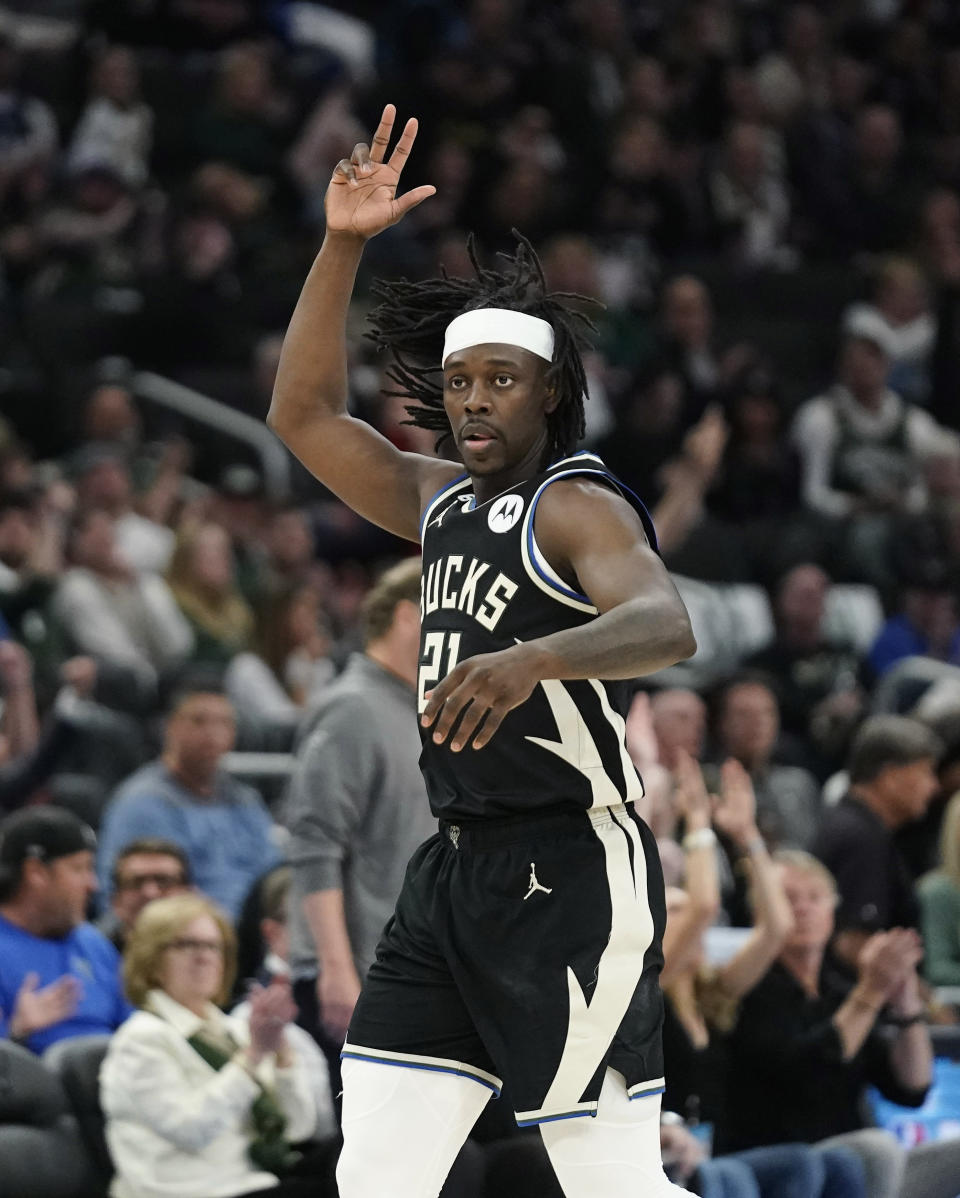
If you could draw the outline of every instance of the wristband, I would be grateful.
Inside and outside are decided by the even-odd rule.
[[[904,1029],[925,1022],[925,1016],[921,1011],[912,1015],[904,1016],[889,1014],[884,1019],[884,1023],[888,1024],[899,1029]]]
[[[700,849],[711,848],[717,844],[717,836],[711,827],[703,827],[693,832],[687,833],[682,840],[682,848],[686,853]]]

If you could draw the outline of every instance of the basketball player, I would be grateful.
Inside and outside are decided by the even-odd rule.
[[[560,297],[548,296],[535,254],[522,242],[503,273],[477,267],[477,278],[379,283],[372,336],[395,356],[392,373],[414,422],[452,440],[464,466],[401,451],[347,411],[345,322],[363,244],[434,193],[432,185],[395,195],[418,125],[411,119],[388,155],[395,110],[387,105],[373,140],[337,165],[326,198],[327,233],[287,331],[268,422],[312,472],[362,516],[423,546],[422,638],[419,677],[423,772],[440,831],[413,855],[394,917],[386,928],[352,1020],[343,1052],[343,1149],[337,1174],[342,1198],[435,1198],[458,1150],[490,1095],[506,1087],[521,1125],[538,1124],[561,1185],[568,1198],[680,1194],[663,1175],[659,1154],[659,1094],[663,1086],[658,978],[664,917],[663,886],[654,839],[632,808],[643,789],[624,746],[625,681],[686,658],[696,649],[686,611],[655,549],[654,534],[642,505],[590,454],[572,452],[583,431],[584,374],[580,351],[586,324]]]

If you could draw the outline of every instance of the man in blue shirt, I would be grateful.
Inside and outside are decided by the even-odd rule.
[[[53,807],[31,807],[17,812],[0,824],[0,1036],[16,1039],[38,1054],[59,1039],[98,1033],[111,1034],[132,1010],[122,994],[119,956],[111,943],[85,919],[86,906],[97,885],[93,867],[94,833],[71,812]]]
[[[98,870],[105,898],[110,894],[114,860],[131,842],[147,837],[168,839],[185,850],[195,886],[217,902],[235,919],[252,884],[282,859],[276,843],[274,823],[259,793],[220,770],[220,760],[235,744],[235,721],[231,701],[208,682],[183,689],[174,699],[168,718],[162,757],[136,771],[116,790],[101,821]]]

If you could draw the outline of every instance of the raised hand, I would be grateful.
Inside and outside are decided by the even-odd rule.
[[[674,774],[676,785],[676,802],[679,813],[683,816],[687,832],[696,831],[710,826],[712,809],[710,796],[707,790],[699,763],[683,750],[677,750]]]
[[[62,1022],[73,1014],[81,996],[80,980],[71,975],[66,975],[39,989],[39,974],[30,971],[25,977],[16,997],[9,1027],[11,1038],[24,1039],[32,1034]]]
[[[328,233],[343,233],[369,239],[397,222],[410,210],[435,193],[433,185],[422,185],[398,198],[396,194],[401,173],[416,138],[418,123],[414,117],[408,120],[390,156],[386,158],[397,110],[389,103],[384,109],[380,122],[372,140],[372,147],[360,142],[356,145],[349,159],[342,159],[335,168],[325,199],[326,225]]]
[[[269,986],[255,989],[251,994],[249,1020],[250,1047],[255,1058],[271,1053],[279,1053],[283,1047],[285,1040],[284,1034],[286,1026],[295,1018],[296,1010],[289,984],[275,979]]]
[[[717,802],[713,817],[714,826],[740,848],[746,848],[759,834],[756,823],[756,801],[752,783],[748,773],[738,761],[730,758],[721,767],[721,794]]]

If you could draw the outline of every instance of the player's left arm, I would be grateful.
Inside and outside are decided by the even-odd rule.
[[[469,658],[457,666],[431,692],[421,720],[425,727],[435,723],[433,739],[441,744],[456,726],[451,748],[484,747],[508,712],[527,699],[541,679],[626,679],[657,671],[691,656],[697,650],[687,611],[661,559],[648,543],[638,514],[622,496],[604,485],[582,478],[557,481],[545,490],[537,507],[535,533],[539,546],[556,572],[588,597],[600,614],[596,620],[497,652]]]

